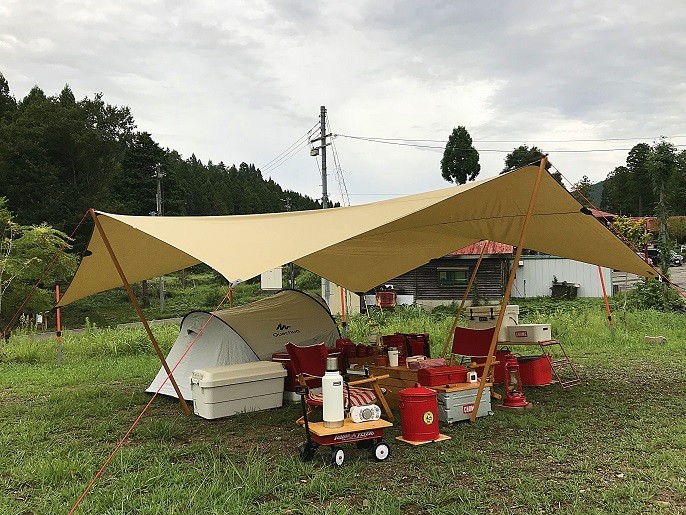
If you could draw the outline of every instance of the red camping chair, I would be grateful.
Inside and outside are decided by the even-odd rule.
[[[485,361],[488,356],[493,336],[495,331],[495,327],[484,329],[476,329],[472,328],[456,327],[455,329],[450,360],[450,365],[454,364],[457,356],[460,356],[460,363],[464,362],[465,358],[470,358],[471,362],[469,366],[473,369],[481,368],[485,368]],[[494,365],[499,362],[493,361],[489,370],[488,381],[493,383],[493,377]],[[473,358],[476,358],[484,361],[479,363]]]
[[[307,388],[307,380],[320,379],[324,376],[326,369],[327,350],[324,343],[301,347],[289,342],[285,346],[290,359],[297,376],[299,384],[303,387]],[[344,391],[344,406],[348,409],[353,406],[368,405],[378,400],[390,422],[394,420],[392,412],[384,396],[384,390],[378,385],[378,379],[385,376],[372,376],[364,379],[347,382]],[[306,401],[309,406],[321,407],[323,395],[309,390]],[[369,384],[371,388],[358,387],[363,384]],[[304,421],[302,417],[298,422]]]

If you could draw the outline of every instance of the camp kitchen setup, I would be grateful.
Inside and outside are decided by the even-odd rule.
[[[439,423],[449,424],[485,416],[495,407],[522,411],[530,406],[522,390],[523,384],[543,385],[556,381],[564,388],[580,383],[575,367],[548,324],[519,324],[517,305],[509,305],[516,270],[524,248],[649,277],[657,277],[657,273],[578,202],[546,171],[546,157],[539,164],[463,185],[372,203],[324,210],[232,216],[197,217],[131,216],[88,210],[94,229],[85,254],[69,287],[56,305],[64,306],[85,297],[123,285],[163,366],[146,391],[176,397],[185,413],[211,420],[251,411],[278,408],[286,400],[302,403],[305,444],[298,449],[303,459],[311,459],[319,446],[331,447],[331,464],[341,465],[345,458],[344,444],[353,444],[369,451],[379,461],[387,460],[390,449],[383,439],[399,410],[402,433],[397,439],[412,446],[449,439],[439,432]],[[245,306],[190,313],[181,322],[179,336],[165,358],[130,285],[205,262],[234,285],[285,263],[293,263],[352,292],[366,292],[407,271],[466,246],[490,241],[511,245],[517,248],[499,306],[469,306],[467,301],[486,247],[485,243],[440,353],[432,357],[427,334],[388,334],[362,345],[343,337],[324,300],[308,294],[288,289]]]

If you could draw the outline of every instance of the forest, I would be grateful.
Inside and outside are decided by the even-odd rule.
[[[133,116],[128,107],[113,106],[105,102],[101,93],[78,101],[67,84],[57,96],[47,96],[37,85],[20,101],[16,101],[4,76],[0,73],[0,196],[7,199],[7,207],[14,215],[17,223],[27,225],[45,224],[69,234],[89,207],[106,211],[134,215],[148,215],[156,212],[157,166],[162,176],[162,215],[225,215],[287,211],[287,199],[293,211],[321,208],[319,201],[290,190],[284,190],[272,180],[263,178],[260,170],[252,164],[203,163],[193,155],[186,159],[173,149],[162,148],[149,133],[138,130]]]

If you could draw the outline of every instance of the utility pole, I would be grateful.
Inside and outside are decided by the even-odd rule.
[[[289,265],[289,285],[290,289],[294,289],[295,287],[294,267],[294,263],[290,261]],[[287,197],[281,200],[285,202],[285,205],[287,212],[290,212],[292,209],[291,197]]]
[[[326,140],[327,136],[326,131],[326,106],[320,106],[320,139],[319,137],[320,143],[322,163],[321,171],[322,181],[322,208],[326,210],[329,206],[327,186],[326,148],[327,144]],[[330,304],[330,283],[328,279],[324,279],[324,299],[328,306]]]
[[[327,174],[326,151],[326,137],[327,139],[326,130],[326,107],[321,105],[320,112],[320,135],[322,154],[322,167],[321,171],[322,177],[322,208],[325,209],[329,208],[327,185]]]
[[[156,202],[156,216],[162,216],[162,197],[161,180],[165,175],[162,173],[160,164],[157,164],[155,168],[156,172],[157,185]],[[164,276],[160,276],[159,293],[159,301],[160,313],[164,312],[165,308],[165,293]]]

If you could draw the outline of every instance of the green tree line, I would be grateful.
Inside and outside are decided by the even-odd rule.
[[[272,180],[263,178],[261,171],[252,164],[228,165],[222,163],[202,162],[193,155],[185,159],[175,150],[162,148],[149,133],[137,130],[133,115],[128,107],[113,106],[104,101],[102,94],[77,100],[68,85],[56,96],[47,96],[37,85],[21,100],[15,100],[4,77],[0,72],[0,196],[7,198],[7,207],[21,225],[37,225],[44,223],[66,233],[71,232],[88,208],[133,215],[148,215],[156,211],[157,169],[159,165],[162,176],[163,215],[219,215],[279,212],[287,210],[285,199],[289,199],[292,211],[321,208],[320,202],[296,192],[284,189]]]

